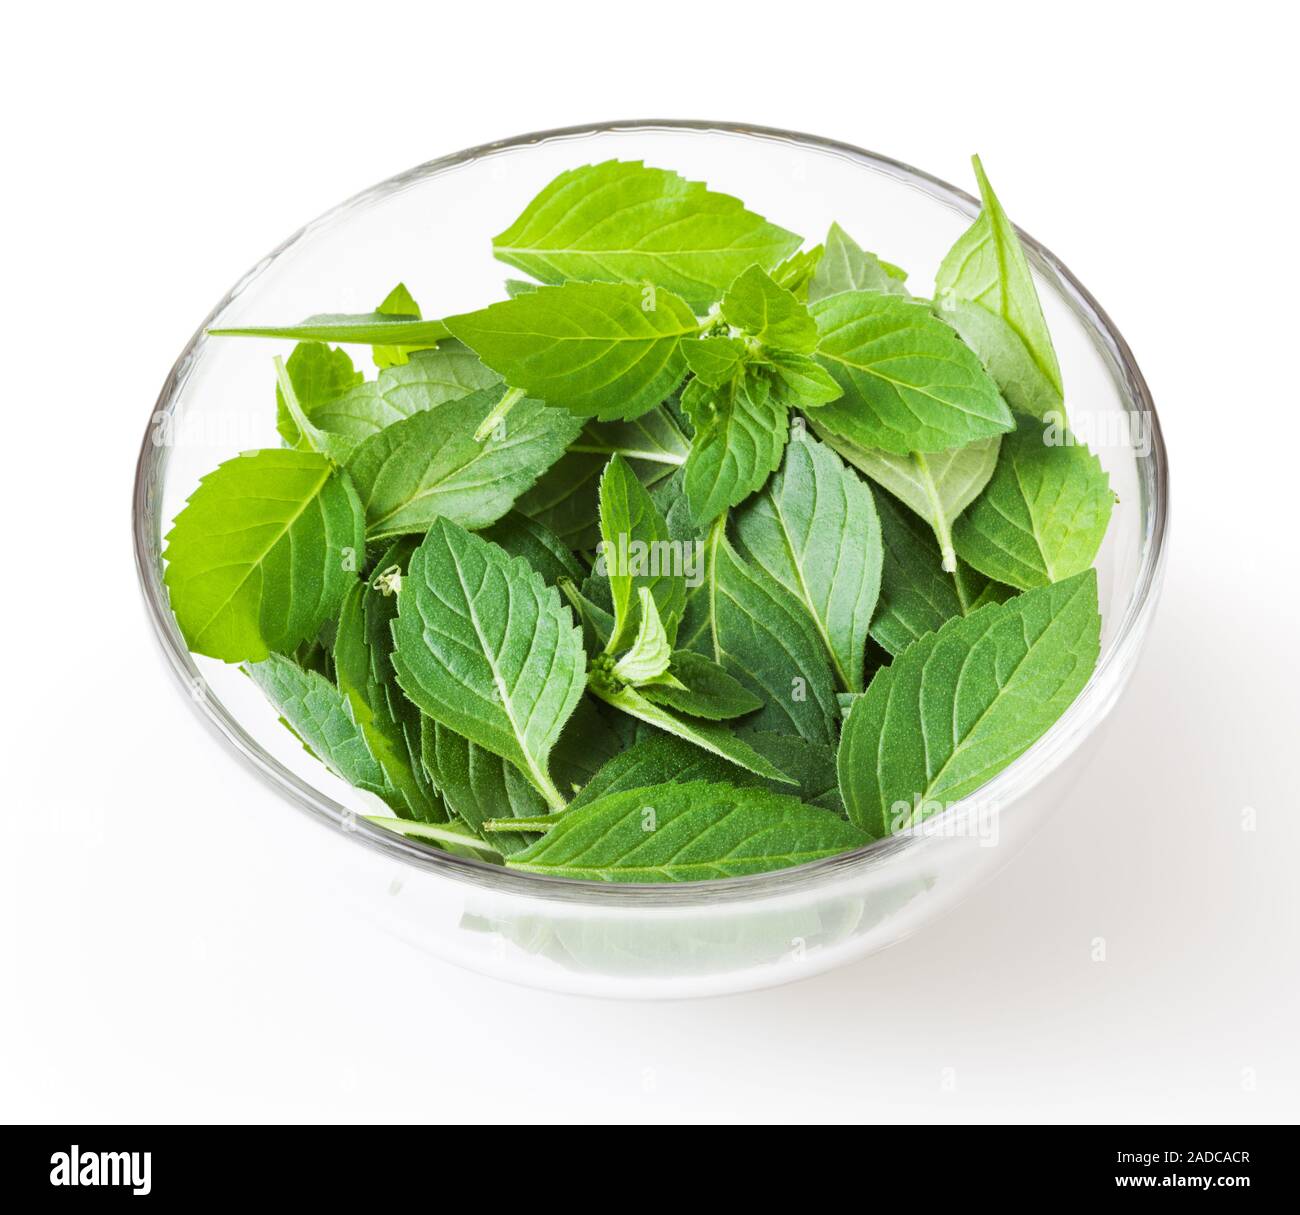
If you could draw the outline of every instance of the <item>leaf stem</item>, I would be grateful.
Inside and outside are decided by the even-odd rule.
[[[482,442],[488,439],[501,421],[507,416],[510,411],[525,395],[525,390],[517,388],[509,388],[481,422],[474,435],[475,441]]]
[[[568,450],[574,452],[608,455],[620,455],[627,459],[634,459],[674,466],[685,465],[686,457],[673,453],[594,444],[572,444]]]
[[[956,556],[952,541],[950,524],[944,507],[940,499],[925,454],[918,452],[911,452],[910,457],[919,474],[922,485],[931,507],[932,516],[931,523],[941,551],[941,564],[944,571],[951,574],[956,571]]]
[[[277,355],[273,360],[277,379],[277,383],[286,407],[296,426],[313,451],[321,453],[323,444],[320,430],[310,421],[302,407],[282,358]]]
[[[467,833],[463,834],[443,826],[392,817],[366,815],[365,818],[376,825],[399,834],[461,846],[501,855],[501,850],[496,846]]]
[[[483,830],[489,833],[543,833],[550,830],[561,811],[557,811],[549,815],[515,819],[487,819],[482,825]]]
[[[530,764],[530,775],[535,785],[551,807],[553,811],[561,811],[567,808],[567,801],[554,784],[548,773]]]

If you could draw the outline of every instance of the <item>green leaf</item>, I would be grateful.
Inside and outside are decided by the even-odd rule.
[[[639,283],[647,280],[677,293],[701,313],[751,264],[771,268],[801,245],[801,238],[747,211],[738,199],[708,190],[702,183],[687,181],[671,171],[647,167],[641,162],[608,161],[563,172],[537,195],[512,226],[493,240],[496,257],[548,284],[570,280]]]
[[[876,674],[866,693],[855,701],[845,723],[838,758],[840,788],[850,819],[875,839],[912,824],[970,794],[1028,749],[1061,715],[1089,680],[1099,654],[1099,622],[1095,570],[984,608],[921,638]]]
[[[881,527],[884,554],[880,595],[870,631],[871,638],[891,655],[897,655],[922,636],[936,630],[952,618],[973,611],[991,584],[959,560],[953,574],[942,571],[939,548],[932,531],[915,513],[905,509],[886,494],[875,499]]]
[[[267,448],[230,459],[205,476],[174,522],[163,554],[172,609],[190,650],[229,662],[262,661],[272,651],[288,651],[316,634],[337,611],[364,558],[363,514],[352,482],[320,454]]]
[[[735,338],[719,335],[704,338],[683,338],[680,345],[690,371],[701,381],[710,387],[719,388],[730,383],[746,364],[748,353],[744,343]]]
[[[683,783],[696,780],[729,781],[735,784],[763,783],[763,779],[674,735],[653,731],[644,738],[608,760],[574,798],[564,814],[610,794],[667,783]],[[774,782],[776,788],[784,787]]]
[[[404,284],[400,282],[385,298],[376,311],[380,314],[396,318],[420,320],[422,316],[420,307]],[[398,346],[375,346],[372,351],[372,357],[377,367],[382,368],[404,364],[408,361],[410,349]]]
[[[291,659],[279,654],[271,654],[263,661],[247,664],[244,669],[281,714],[282,719],[309,752],[340,778],[357,787],[382,797],[390,791],[382,767],[370,748],[347,699],[336,687],[317,672],[303,670]]]
[[[333,435],[346,437],[355,446],[385,429],[417,414],[489,389],[500,391],[500,379],[482,364],[476,355],[458,343],[450,342],[437,350],[414,352],[406,363],[384,369],[375,380],[362,383],[347,393],[323,403],[308,412],[314,424]]]
[[[351,359],[346,352],[319,342],[301,342],[295,346],[285,364],[288,376],[302,408],[310,419],[321,408],[363,382],[364,374],[355,370]],[[277,429],[289,447],[306,449],[301,432],[289,412],[283,393],[277,387]]]
[[[615,627],[613,616],[587,594],[586,590],[600,584],[589,579],[579,588],[575,581],[566,577],[557,582],[557,587],[568,602],[582,631],[585,651],[593,658],[605,653]]]
[[[444,518],[436,518],[413,557],[399,594],[393,661],[401,689],[425,714],[518,767],[554,807],[564,804],[548,773],[548,756],[585,685],[585,660],[580,633],[558,594],[526,563]]]
[[[384,799],[400,817],[426,821],[441,821],[447,816],[425,776],[419,753],[419,712],[399,692],[391,662],[391,599],[358,581],[345,597],[337,627],[333,653],[336,682],[369,749],[382,768],[385,780]]]
[[[822,334],[817,356],[843,388],[843,397],[818,409],[818,422],[830,432],[863,448],[879,448],[898,454],[941,451],[1006,431],[1014,426],[1011,413],[975,354],[961,342],[953,330],[934,317],[925,302],[872,292],[847,291],[822,299],[810,307]]]
[[[776,283],[759,266],[751,266],[731,283],[721,301],[720,307],[721,315],[728,324],[754,338],[765,348],[774,348],[807,355],[812,353],[818,345],[818,328],[805,305],[796,299],[792,293]]]
[[[804,409],[817,407],[839,399],[843,394],[843,390],[833,376],[812,358],[784,351],[767,351],[765,361],[773,368],[777,382],[774,390],[789,407]]]
[[[684,470],[684,490],[696,523],[702,527],[761,487],[780,461],[788,433],[788,411],[783,401],[771,391],[769,380],[751,372],[743,372],[721,389],[711,389],[700,380],[691,380],[682,395],[682,405],[696,431]]]
[[[831,667],[816,628],[798,601],[771,576],[741,560],[722,535],[711,539],[706,567],[707,629],[714,643],[710,657],[762,701],[763,707],[745,722],[747,729],[792,733],[815,742],[834,745],[838,715]]]
[[[659,615],[654,598],[647,586],[638,587],[640,621],[636,636],[630,648],[612,666],[612,676],[621,682],[636,685],[658,678],[667,670],[672,653],[670,644]]]
[[[607,649],[614,654],[626,646],[638,625],[634,593],[644,587],[654,596],[669,642],[674,638],[685,600],[686,589],[681,569],[674,569],[673,550],[665,520],[626,460],[617,455],[611,458],[600,481],[599,504],[601,536],[596,565],[596,575],[608,578],[615,624]]]
[[[745,734],[746,741],[797,782],[799,800],[831,810],[845,818],[844,807],[839,793],[835,751],[833,747],[788,734],[764,731],[750,731]],[[774,792],[790,792],[790,790],[768,783]]]
[[[808,614],[826,650],[839,687],[850,692],[863,690],[866,641],[880,586],[882,554],[880,527],[870,491],[827,447],[809,438],[788,443],[782,467],[761,493],[746,503],[736,515],[737,538],[744,554],[792,594]]]
[[[831,856],[863,845],[867,838],[838,816],[790,797],[750,787],[703,781],[632,790],[607,796],[561,816],[553,828],[529,848],[507,859],[508,866],[521,871],[615,882],[674,882],[722,878],[764,872]]]
[[[949,294],[936,304],[937,315],[953,328],[978,357],[1010,407],[1018,413],[1044,419],[1053,414],[1063,414],[1064,402],[1060,392],[1039,368],[1021,338],[1002,317],[978,304],[968,303]]]
[[[1060,442],[1049,446],[1042,424],[1026,419],[1015,433],[1005,436],[992,479],[954,526],[953,539],[958,554],[980,572],[1003,583],[1024,589],[1043,586],[1082,572],[1092,564],[1108,526],[1114,500],[1107,476],[1096,457],[1067,431],[1060,434]]]
[[[600,535],[596,512],[599,482],[607,461],[603,455],[569,451],[544,474],[534,487],[518,499],[515,507],[519,512],[545,526],[572,550],[585,552],[594,548],[599,541]]]
[[[578,582],[584,577],[584,571],[572,552],[551,530],[540,523],[515,510],[508,513],[497,522],[479,532],[483,538],[503,548],[509,555],[525,558],[531,567],[539,573],[548,584],[556,585],[563,577]]]
[[[600,700],[638,720],[665,731],[761,776],[785,783],[795,783],[751,746],[727,727],[711,721],[695,718],[686,718],[649,700],[640,689],[607,687],[602,681],[593,678],[590,689]]]
[[[824,245],[817,245],[810,249],[797,251],[773,269],[771,275],[773,281],[793,294],[802,302],[808,302],[810,285],[825,251]]]
[[[481,833],[486,820],[508,814],[517,819],[547,814],[547,801],[511,763],[475,744],[430,717],[422,720],[421,749],[424,768],[454,814],[476,833]],[[510,835],[493,839],[493,844],[506,854],[522,850],[530,841],[525,837]]]
[[[562,454],[580,429],[580,422],[529,398],[519,402],[484,442],[474,439],[475,430],[491,412],[503,394],[499,386],[414,415],[372,436],[359,446],[347,465],[365,509],[367,533],[371,540],[427,530],[434,517],[446,517],[467,528],[483,527],[498,520]]]
[[[902,281],[906,277],[869,252],[864,251],[838,223],[832,224],[825,242],[824,251],[809,286],[807,299],[811,303],[845,291],[864,290],[906,296],[910,295]]]
[[[626,459],[670,466],[669,470],[684,463],[690,449],[690,442],[681,432],[671,414],[659,406],[631,421],[589,422],[577,441],[570,445],[570,451],[591,453],[605,456],[620,455]]]
[[[634,417],[657,405],[679,384],[686,367],[678,341],[697,332],[698,325],[688,305],[669,291],[657,291],[651,299],[633,285],[577,282],[551,287],[497,303],[479,311],[447,318],[447,327],[511,385],[576,414],[608,420]]]
[[[822,427],[820,412],[812,421],[813,427],[839,454],[921,516],[932,528],[940,546],[943,569],[950,572],[956,569],[956,558],[951,536],[954,521],[981,492],[992,476],[997,463],[1001,436],[934,453],[915,452],[901,456],[889,452],[861,448],[830,433]]]
[[[948,294],[980,305],[1005,320],[1023,342],[1034,362],[1059,397],[1063,394],[1060,369],[1026,256],[1016,230],[1001,206],[977,156],[972,158],[984,206],[972,226],[961,236],[943,260],[936,275],[936,299],[941,300]]]
[[[692,716],[713,720],[725,720],[743,716],[762,707],[762,701],[729,675],[724,669],[702,655],[687,651],[680,651],[671,655],[671,662],[665,665],[669,680],[644,683],[637,688],[641,695],[652,702]]]
[[[428,321],[389,316],[376,312],[364,314],[320,314],[293,325],[215,328],[207,330],[211,336],[243,336],[352,344],[397,346],[418,348],[431,346],[451,335],[442,321],[432,320]]]

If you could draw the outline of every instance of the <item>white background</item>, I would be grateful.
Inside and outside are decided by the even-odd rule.
[[[20,6],[4,18],[3,117],[3,496],[10,543],[0,678],[5,763],[0,992],[0,1117],[12,1120],[380,1119],[401,1121],[714,1120],[1293,1120],[1300,1115],[1300,956],[1296,480],[1298,390],[1294,36],[1277,5],[964,5],[466,4],[245,4]],[[134,586],[127,521],[132,462],[161,380],[193,329],[236,277],[302,222],[372,182],[434,156],[529,129],[633,116],[718,118],[781,126],[854,142],[967,184],[969,152],[980,151],[1013,217],[1063,257],[1108,309],[1143,364],[1166,428],[1174,475],[1173,543],[1163,605],[1144,660],[1090,776],[1087,813],[1050,821],[1010,868],[950,917],[878,958],[785,989],[694,1004],[618,1005],[515,989],[426,960],[329,905],[312,869],[325,835],[216,748],[164,674]],[[1107,961],[1091,961],[1093,938],[1106,938]]]

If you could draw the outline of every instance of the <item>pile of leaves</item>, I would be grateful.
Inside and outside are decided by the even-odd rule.
[[[563,172],[493,241],[496,256],[532,278],[507,281],[507,298],[473,312],[428,321],[403,285],[369,315],[319,315],[297,325],[215,331],[295,340],[287,361],[275,360],[279,448],[242,453],[204,477],[166,537],[166,580],[175,616],[192,651],[244,667],[308,750],[338,776],[387,803],[373,821],[437,847],[527,872],[618,882],[688,881],[751,874],[827,857],[906,829],[974,792],[1039,738],[1084,687],[1097,661],[1100,624],[1093,564],[1114,500],[1099,461],[1065,429],[1061,375],[1022,246],[976,160],[984,208],[939,266],[932,300],[911,295],[904,271],[864,250],[837,224],[815,248],[726,195],[641,162],[608,162]],[[378,374],[367,380],[343,347],[370,346]]]

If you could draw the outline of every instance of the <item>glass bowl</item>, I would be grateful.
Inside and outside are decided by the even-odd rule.
[[[289,344],[204,336],[207,326],[291,323],[313,313],[370,312],[398,280],[407,283],[429,317],[467,310],[501,297],[509,269],[492,258],[490,241],[544,184],[565,168],[607,159],[646,160],[740,197],[756,211],[815,242],[836,219],[866,247],[911,271],[913,291],[925,295],[942,256],[979,208],[973,197],[919,170],[845,144],[784,131],[719,123],[654,121],[600,124],[521,136],[431,161],[369,189],[308,224],[241,278],[195,333],[164,383],[141,449],[134,487],[134,549],[147,610],[166,657],[201,718],[284,798],[339,835],[339,846],[322,850],[321,878],[361,914],[434,956],[508,980],[569,992],[634,997],[709,995],[768,986],[827,970],[893,944],[957,902],[1007,860],[1050,810],[1068,804],[1105,720],[1133,671],[1157,603],[1168,511],[1166,455],[1149,393],[1128,346],[1091,295],[1052,253],[1024,237],[1063,370],[1071,422],[1100,456],[1119,498],[1098,562],[1103,628],[1099,667],[1075,703],[1040,741],[981,790],[909,834],[889,838],[852,853],[770,874],[681,885],[605,885],[509,872],[398,837],[365,821],[377,806],[308,757],[249,679],[233,667],[188,653],[171,614],[161,575],[161,538],[201,475],[239,450],[276,445],[271,357]]]

